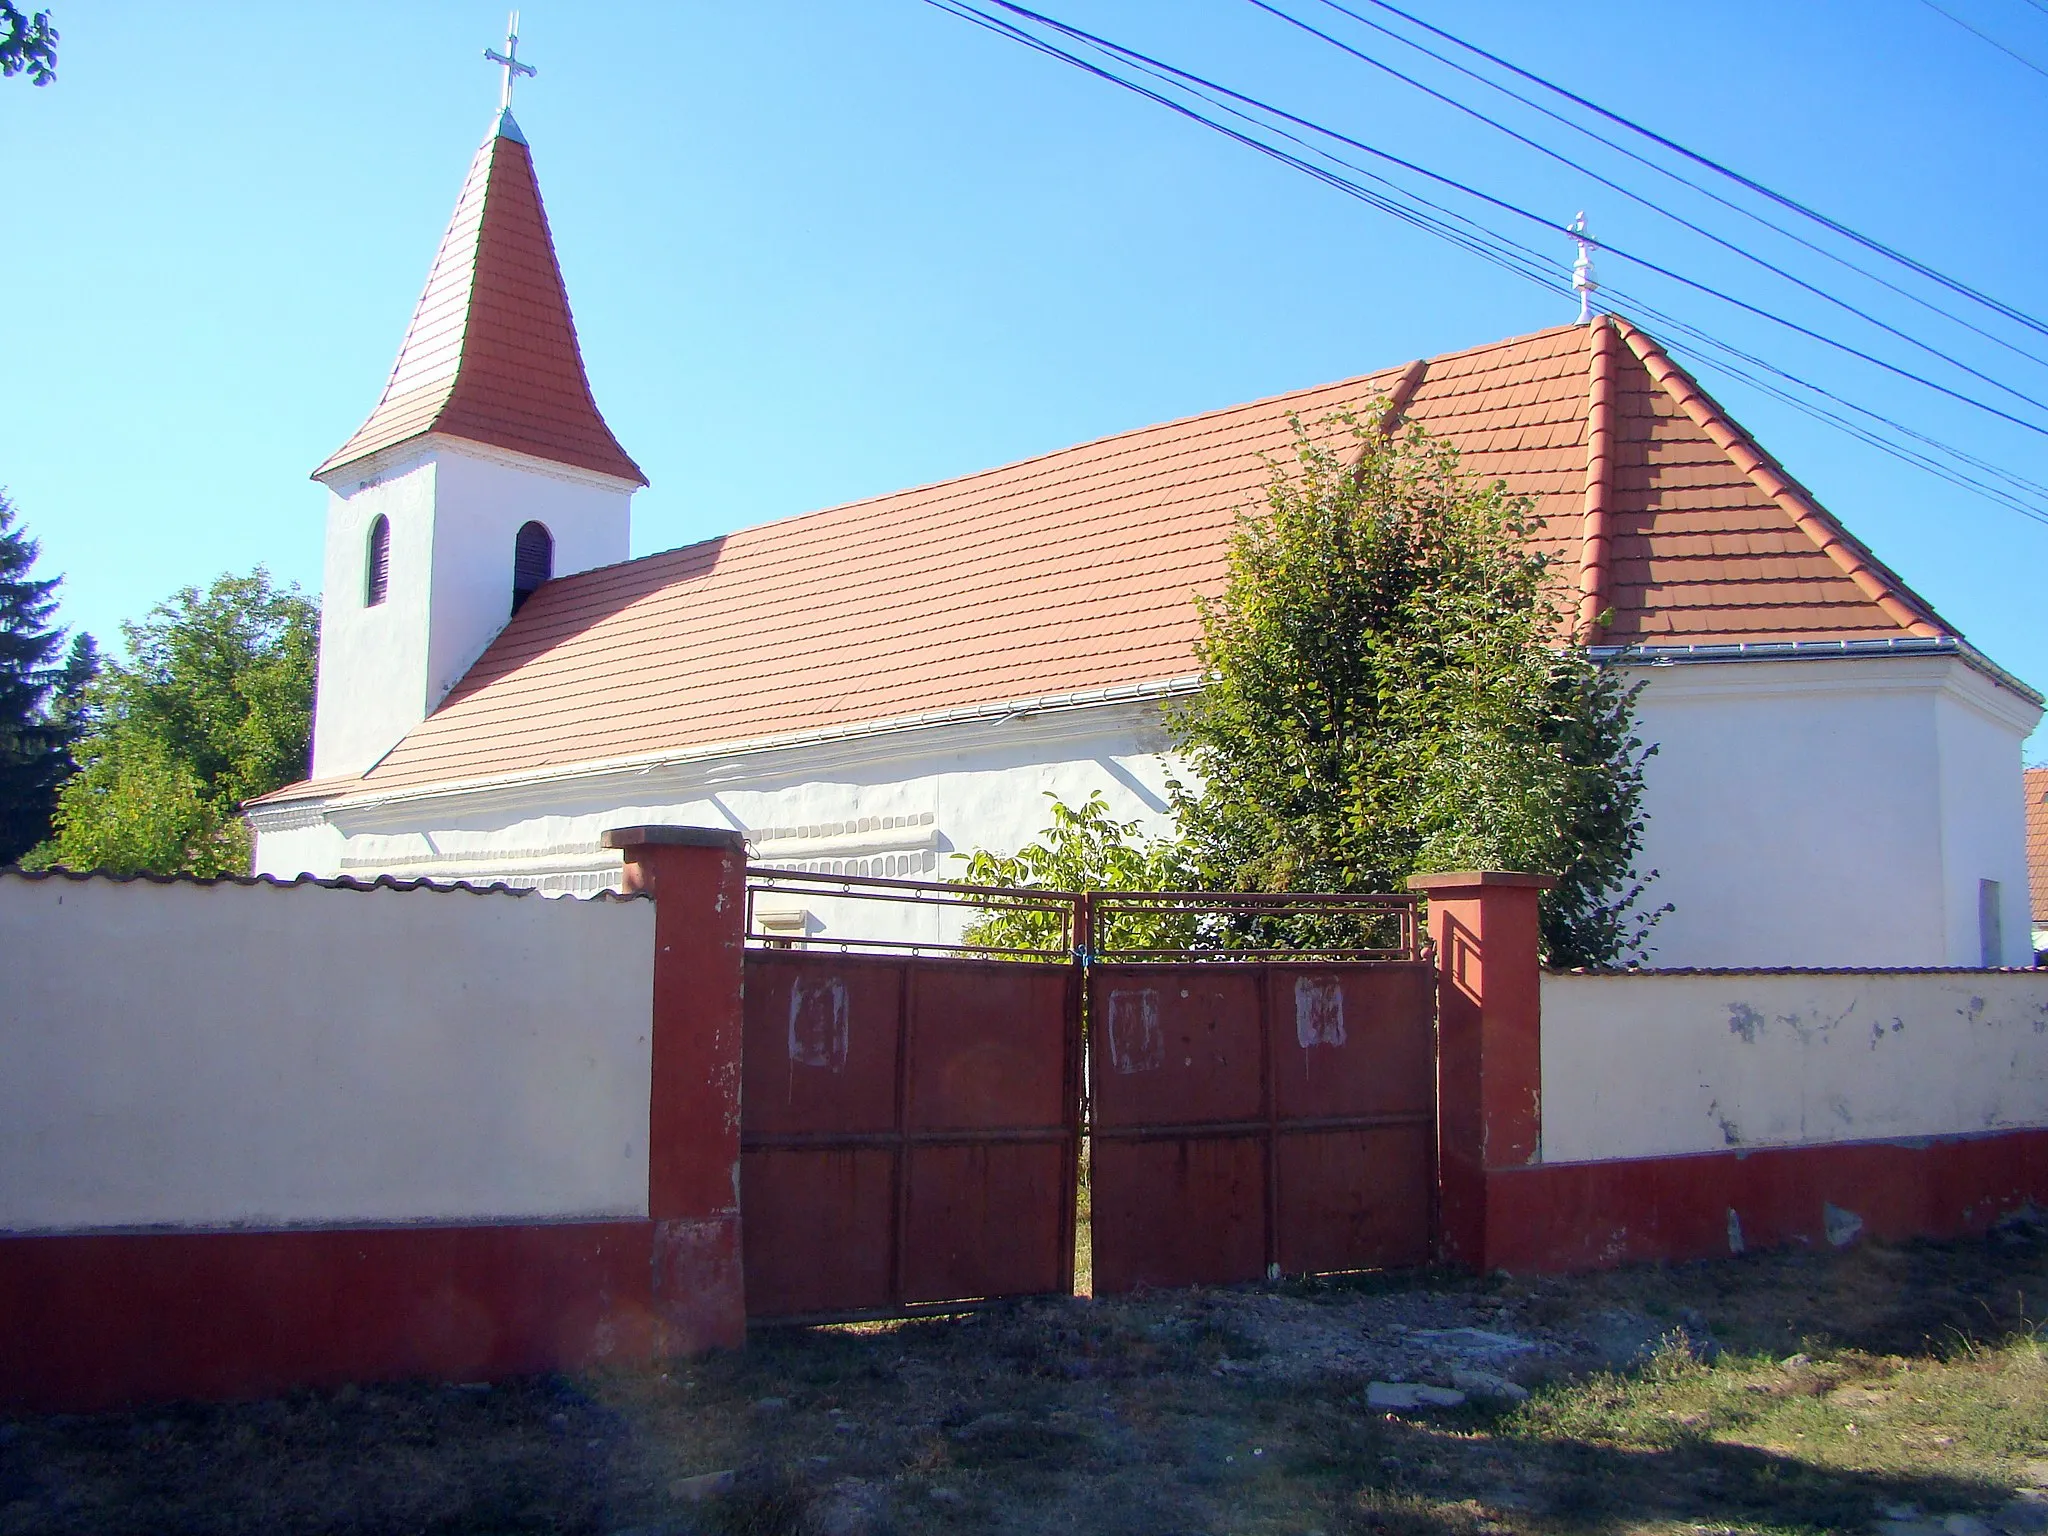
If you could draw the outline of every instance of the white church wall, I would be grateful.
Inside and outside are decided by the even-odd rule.
[[[523,524],[532,519],[546,525],[554,539],[553,575],[568,575],[629,558],[631,488],[619,481],[472,444],[441,439],[434,528],[435,583],[427,671],[427,706],[430,711],[455,685],[510,619],[516,534]]]
[[[1977,965],[1975,875],[1953,870],[1959,836],[1974,839],[1969,866],[2007,867],[1991,845],[2003,834],[1975,805],[1999,807],[2018,796],[2019,744],[2033,706],[1983,680],[1954,655],[1679,664],[1643,668],[1648,684],[1639,702],[1639,734],[1660,748],[1646,770],[1647,821],[1641,867],[1661,871],[1650,895],[1675,907],[1654,931],[1652,962],[1660,967]],[[1945,707],[1994,695],[2007,713],[2002,725],[1978,711],[1975,726],[1944,732]],[[1970,882],[1967,943],[1953,913],[1965,878]],[[2013,830],[2009,857],[2022,857],[2022,840]]]
[[[556,902],[497,894],[0,876],[0,973],[8,977],[0,1036],[0,1231],[622,1217],[646,1215],[654,904],[648,901]]]
[[[629,558],[630,487],[619,481],[452,439],[431,438],[341,469],[331,474],[313,767],[314,777],[350,776],[367,770],[443,699],[510,619],[516,534],[529,519],[543,523],[554,537],[554,575],[566,575]],[[375,607],[365,605],[369,530],[379,514],[389,518],[391,535],[387,597]]]
[[[347,776],[366,770],[425,715],[430,597],[437,467],[431,456],[414,455],[375,472],[334,479],[328,507],[313,750],[314,776]],[[375,607],[365,605],[370,529],[379,514],[389,519],[390,539],[386,598]]]
[[[1039,837],[1051,819],[1049,793],[1076,805],[1100,791],[1113,816],[1153,835],[1171,832],[1166,744],[1155,701],[1133,701],[821,742],[777,751],[639,767],[582,779],[336,808],[334,841],[318,841],[306,830],[270,832],[279,812],[259,813],[258,869],[287,876],[301,859],[320,859],[311,872],[365,876],[381,873],[483,882],[501,880],[576,895],[616,885],[620,862],[598,842],[605,828],[654,822],[729,827],[748,833],[756,865],[939,880],[962,879],[965,854],[980,846],[1008,852]],[[804,903],[823,931],[883,924],[892,936],[939,937],[930,915],[818,901]]]
[[[1542,1158],[1548,1163],[1655,1157],[1761,1147],[1969,1134],[2048,1125],[2048,972],[1870,973],[1544,975],[1541,986]]]
[[[1660,967],[1978,965],[1977,881],[2007,881],[2005,958],[2026,963],[2018,748],[2036,710],[1951,654],[1650,665],[1638,712],[1642,737],[1661,746],[1647,768],[1645,868],[1660,870],[1650,899],[1675,905],[1652,935]],[[756,863],[957,880],[966,866],[951,855],[982,846],[1008,852],[1036,838],[1048,821],[1048,790],[1075,804],[1099,789],[1115,815],[1157,835],[1172,830],[1166,783],[1173,766],[1154,700],[1126,701],[981,718],[766,750],[630,766],[578,777],[336,807],[334,837],[262,832],[258,868],[278,873],[392,873],[529,885],[579,895],[617,884],[618,859],[598,845],[604,828],[650,821],[733,827],[749,833]],[[809,907],[828,934],[841,919],[822,902]]]
[[[1946,939],[1949,964],[2033,965],[2024,806],[2023,743],[2039,713],[1977,674],[1961,670],[1936,701],[1935,720],[1939,753]]]

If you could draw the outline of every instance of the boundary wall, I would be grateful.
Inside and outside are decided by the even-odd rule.
[[[423,1375],[464,1381],[738,1345],[745,1336],[737,1209],[738,1015],[745,849],[736,834],[655,828],[644,843],[622,832],[630,895],[582,902],[407,882],[136,879],[0,875],[0,1409],[79,1411],[181,1397],[231,1398],[324,1384]]]
[[[736,1347],[746,1339],[739,1140],[746,851],[738,833],[644,826],[604,834],[623,855],[628,897],[579,902],[397,882],[141,881],[0,874],[0,1382],[0,1408],[77,1411],[184,1397],[220,1398],[407,1375],[469,1380]],[[1967,1234],[2048,1197],[2048,972],[1660,973],[1543,977],[1537,964],[1539,876],[1485,873],[1422,876],[1437,953],[1438,1257],[1468,1267],[1553,1270],[1723,1255],[1756,1246]]]
[[[2048,970],[1703,971],[1542,974],[1537,963],[1537,897],[1548,881],[1534,876],[1450,873],[1411,881],[1430,896],[1430,927],[1438,948],[1440,1233],[1443,1258],[1481,1269],[1570,1271],[1633,1261],[1674,1261],[1738,1254],[1750,1248],[1965,1235],[2048,1199]]]

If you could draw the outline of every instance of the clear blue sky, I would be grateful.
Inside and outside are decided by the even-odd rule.
[[[911,1],[616,4],[528,0],[521,48],[542,71],[519,95],[600,406],[654,483],[635,503],[635,553],[1028,455],[1091,437],[1568,320],[1570,305],[1153,107]],[[305,477],[374,404],[498,87],[479,50],[503,34],[496,0],[322,6],[220,3],[182,32],[158,5],[49,0],[64,35],[58,83],[0,82],[0,146],[13,175],[3,228],[8,317],[0,347],[0,474],[64,585],[64,616],[105,638],[178,585],[260,563],[316,592],[324,493]],[[2038,314],[2048,310],[2048,81],[1915,0],[1812,4],[1581,0],[1571,6],[1410,0],[1420,13]],[[1234,0],[1057,0],[1057,13],[1565,219],[1582,206],[1607,237],[1846,336],[1841,317]],[[2038,686],[2048,683],[2048,529],[1921,475],[1751,391],[1707,383],[1842,518],[1994,659]],[[2042,479],[2048,438],[2007,428],[1701,300],[1641,280],[1664,306],[1891,414]],[[1945,0],[1949,8],[2048,65],[2048,15],[2025,0]],[[2048,399],[2048,370],[1979,346],[1967,358]]]

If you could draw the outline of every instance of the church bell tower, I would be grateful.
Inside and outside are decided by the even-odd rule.
[[[516,21],[504,54],[486,53],[506,71],[501,110],[475,157],[381,399],[362,427],[312,475],[329,489],[312,775],[316,780],[366,772],[434,709],[531,594],[548,579],[628,559],[630,498],[647,480],[604,423],[590,390],[527,143],[509,109],[513,78],[533,68],[517,59]]]

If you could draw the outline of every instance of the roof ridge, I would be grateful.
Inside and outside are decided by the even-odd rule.
[[[1618,421],[1616,379],[1616,332],[1609,316],[1595,318],[1590,330],[1584,507],[1582,517],[1579,591],[1581,595],[1577,628],[1580,644],[1594,644],[1606,626],[1605,617],[1610,608],[1611,515],[1614,489],[1612,471],[1616,458],[1614,437]]]
[[[1652,337],[1617,315],[1613,324],[1655,382],[1766,496],[1776,503],[1834,564],[1895,623],[1910,633],[1928,638],[1961,634],[1863,546],[1808,492],[1776,466],[1776,461],[1755,442]]]

